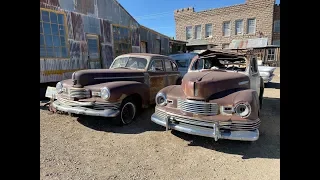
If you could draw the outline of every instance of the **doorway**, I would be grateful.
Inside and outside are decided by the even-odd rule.
[[[100,54],[99,37],[98,35],[88,34],[86,36],[88,47],[88,68],[91,69],[98,69],[102,68],[102,66]]]

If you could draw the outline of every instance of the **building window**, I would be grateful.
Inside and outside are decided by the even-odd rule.
[[[125,54],[132,52],[131,37],[130,29],[129,28],[116,25],[113,25],[113,33],[114,51],[114,57],[116,57],[120,55]]]
[[[205,27],[205,37],[212,37],[212,24],[206,24]]]
[[[274,61],[275,59],[275,49],[268,49],[268,53],[267,58],[268,61]]]
[[[231,31],[230,25],[230,21],[226,22],[224,22],[223,25],[223,36],[230,36],[230,29]]]
[[[236,20],[235,23],[235,35],[239,35],[243,34],[243,20]]]
[[[254,34],[256,30],[256,21],[253,17],[253,19],[248,19],[248,26],[247,33],[250,34]]]
[[[273,43],[271,44],[276,45],[280,46],[280,40],[273,40]]]
[[[229,44],[222,44],[222,49],[228,49],[229,48]]]
[[[280,31],[280,20],[276,20],[275,22],[274,20],[274,32],[275,32],[279,33]]]
[[[56,12],[56,11],[40,9],[40,57],[60,58],[64,58],[68,57],[67,43],[66,28],[65,18],[65,14],[61,12]]]
[[[195,28],[195,39],[201,39],[201,25],[196,25]]]
[[[187,40],[192,38],[192,26],[188,26],[187,28],[186,26],[186,38]]]

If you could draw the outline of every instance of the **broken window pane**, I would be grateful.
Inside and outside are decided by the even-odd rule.
[[[59,25],[59,27],[60,35],[63,36],[65,35],[64,26],[63,25]]]

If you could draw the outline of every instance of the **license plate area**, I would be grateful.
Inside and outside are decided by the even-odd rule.
[[[57,91],[55,87],[51,87],[49,85],[46,90],[45,97],[50,98],[56,99],[56,97]]]

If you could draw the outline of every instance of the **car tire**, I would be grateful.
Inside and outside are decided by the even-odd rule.
[[[117,117],[113,118],[113,124],[121,126],[130,124],[131,123],[134,121],[139,111],[139,109],[136,102],[135,103],[134,98],[128,97],[123,100],[119,109],[120,111],[119,115]]]
[[[181,77],[177,79],[176,84],[177,85],[181,85],[182,81],[182,78]]]
[[[263,101],[264,87],[264,83],[262,78],[260,78],[260,88],[259,101],[260,109],[262,109]]]

